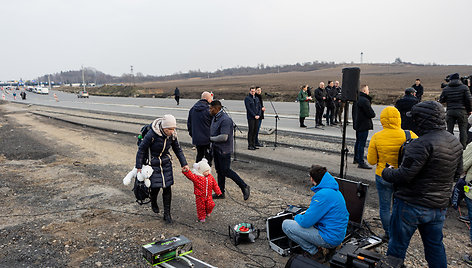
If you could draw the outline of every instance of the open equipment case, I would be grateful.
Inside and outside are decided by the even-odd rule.
[[[275,251],[279,254],[283,256],[288,256],[292,251],[300,248],[299,245],[289,239],[283,231],[282,228],[282,222],[287,219],[293,219],[295,215],[291,212],[281,212],[275,216],[269,217],[266,221],[266,226],[267,236],[269,243],[270,248]]]
[[[350,236],[362,227],[365,204],[369,185],[364,183],[354,181],[335,177],[335,178],[338,183],[340,192],[342,193],[345,200],[347,209],[349,213],[349,222],[346,237]],[[286,219],[293,219],[296,214],[304,213],[306,209],[295,206],[289,206],[283,211],[274,216],[270,217],[266,220],[267,239],[268,238],[270,248],[272,249],[282,256],[287,256],[295,250],[300,249],[299,245],[289,239],[283,231],[282,228],[282,222]]]

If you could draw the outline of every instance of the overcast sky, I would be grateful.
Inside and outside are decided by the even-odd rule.
[[[168,0],[164,1],[152,0],[0,0],[0,34],[0,80],[15,79],[33,79],[41,75],[66,70],[79,70],[81,66],[92,67],[109,74],[118,75],[130,72],[130,65],[134,65],[134,72],[155,75],[164,75],[191,70],[212,71],[222,68],[245,66],[289,64],[315,61],[360,62],[360,51],[364,52],[364,62],[377,63],[393,62],[398,56],[404,61],[419,63],[458,64],[472,64],[472,41],[471,32],[472,0],[397,0],[393,1],[377,0],[282,0]]]

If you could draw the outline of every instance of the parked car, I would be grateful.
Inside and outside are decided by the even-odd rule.
[[[78,98],[89,98],[89,93],[86,91],[80,91],[77,95]]]

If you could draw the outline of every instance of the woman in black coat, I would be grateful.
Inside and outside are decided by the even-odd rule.
[[[174,183],[172,164],[172,158],[169,151],[171,147],[178,159],[183,169],[188,168],[186,159],[179,144],[175,130],[176,128],[176,121],[174,116],[170,115],[164,115],[164,117],[156,119],[152,124],[152,128],[147,133],[139,146],[136,158],[136,167],[140,173],[143,163],[144,154],[150,154],[150,164],[153,169],[153,172],[150,178],[151,182],[151,203],[152,209],[155,213],[159,213],[159,209],[157,203],[157,196],[161,188],[163,188],[164,220],[168,223],[173,223],[170,212],[171,200],[171,187]]]

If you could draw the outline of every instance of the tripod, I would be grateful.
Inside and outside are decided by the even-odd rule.
[[[342,135],[342,140],[341,159],[340,170],[339,177],[341,178],[345,178],[344,169],[348,170],[347,169],[347,159],[348,151],[346,144],[346,128],[348,119],[349,105],[349,101],[345,101],[344,114],[343,128]]]
[[[238,126],[234,121],[226,107],[222,107],[224,113],[225,113],[231,118],[233,125],[233,161],[238,161],[246,163],[249,163],[249,161],[241,160],[237,158],[237,154],[236,149],[237,151],[236,140],[236,130],[238,130],[241,134],[242,132]]]
[[[279,116],[271,99],[269,99],[269,101],[275,113],[275,133],[274,150],[275,150],[277,146],[277,135],[278,125],[278,121],[280,120]],[[267,96],[272,97],[270,96],[266,93]]]

